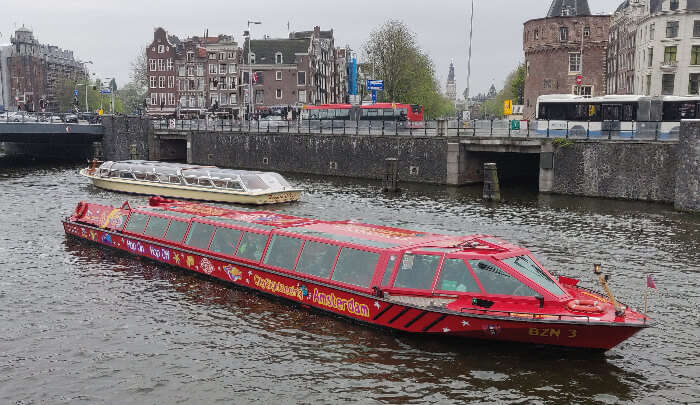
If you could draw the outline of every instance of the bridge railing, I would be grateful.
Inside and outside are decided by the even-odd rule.
[[[527,139],[558,138],[567,139],[673,141],[677,141],[680,130],[680,122],[597,122],[490,120],[438,120],[419,122],[397,121],[308,120],[256,120],[248,121],[217,119],[190,119],[186,120],[165,119],[153,121],[155,130],[201,131],[247,133],[270,133],[350,135],[394,136],[476,137],[511,138]]]
[[[33,112],[19,111],[17,112],[4,112],[0,113],[0,123],[10,123],[17,124],[32,123],[55,124],[74,124],[97,125],[101,125],[101,117],[96,114],[88,113],[61,113],[39,112]]]

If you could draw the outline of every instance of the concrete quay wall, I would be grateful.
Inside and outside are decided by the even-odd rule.
[[[446,138],[421,137],[333,135],[263,134],[196,132],[187,136],[192,151],[188,153],[190,163],[249,169],[302,173],[375,179],[383,179],[385,172],[385,158],[397,158],[399,162],[398,173],[401,181],[444,184],[447,176],[447,142]]]

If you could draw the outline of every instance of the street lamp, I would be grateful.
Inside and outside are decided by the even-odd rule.
[[[247,24],[248,26],[248,54],[249,78],[248,88],[249,92],[248,97],[248,119],[251,120],[255,102],[254,97],[252,83],[252,63],[251,58],[252,40],[251,25],[260,25],[263,23],[260,21],[254,21],[248,20]]]
[[[91,61],[79,61],[77,62],[83,65],[83,71],[84,69],[86,83],[82,84],[75,84],[78,85],[84,85],[85,87],[85,98],[86,112],[89,112],[88,103],[88,94],[89,76],[87,68],[84,66],[87,64],[93,64],[93,62]]]

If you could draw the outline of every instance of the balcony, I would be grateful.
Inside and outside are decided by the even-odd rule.
[[[678,66],[678,62],[675,60],[671,61],[662,61],[660,65],[660,67],[661,71],[666,72],[674,72],[677,70]]]

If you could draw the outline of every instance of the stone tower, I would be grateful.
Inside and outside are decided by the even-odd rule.
[[[450,64],[447,82],[446,88],[446,92],[448,99],[452,101],[453,103],[456,102],[457,94],[455,76],[455,70],[454,61],[452,60]]]

